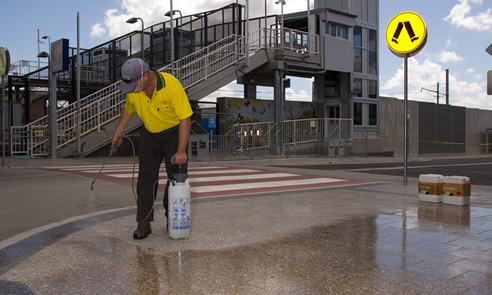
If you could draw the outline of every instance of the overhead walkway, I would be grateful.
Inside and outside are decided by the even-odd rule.
[[[310,39],[306,38],[307,32],[287,29],[268,29],[262,28],[246,36],[231,35],[158,70],[174,74],[181,82],[191,101],[197,101],[235,80],[251,73],[269,72],[278,68],[284,69],[287,62],[305,65],[306,69],[297,68],[301,71],[320,69],[319,44],[319,36],[312,33]],[[57,117],[58,138],[57,151],[57,157],[67,157],[75,154],[74,145],[77,140],[77,130],[78,112],[80,116],[81,136],[84,145],[83,154],[88,154],[109,142],[116,126],[118,117],[127,95],[118,90],[118,81],[80,100],[80,109],[77,109],[77,103],[72,103],[68,107],[58,110]],[[11,127],[11,154],[26,154],[32,157],[37,156],[47,156],[49,136],[53,133],[49,130],[49,118],[47,116],[24,126],[17,126]],[[125,132],[130,132],[141,126],[139,119],[135,118],[128,126]],[[303,46],[302,40],[312,40],[308,47]]]

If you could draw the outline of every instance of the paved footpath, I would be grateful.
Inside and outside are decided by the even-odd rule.
[[[490,274],[492,270],[492,193],[489,187],[472,185],[471,206],[459,206],[419,202],[416,179],[409,179],[409,185],[403,185],[400,177],[395,177],[344,171],[323,171],[297,168],[237,165],[194,163],[190,165],[191,186],[196,189],[192,201],[191,237],[185,240],[174,240],[167,235],[162,205],[157,208],[151,236],[144,240],[133,240],[132,233],[135,228],[135,205],[130,186],[128,159],[113,159],[95,184],[94,195],[90,193],[91,184],[102,164],[99,160],[64,159],[53,161],[35,161],[0,169],[0,294],[339,294],[491,294]],[[256,192],[252,185],[265,186]],[[315,182],[307,188],[303,187],[308,181]]]

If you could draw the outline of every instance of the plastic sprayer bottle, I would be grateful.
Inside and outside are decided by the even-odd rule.
[[[169,187],[169,201],[168,207],[169,211],[168,216],[168,233],[170,237],[174,239],[185,238],[189,238],[191,229],[190,208],[190,189],[188,177],[188,174],[178,173],[180,174],[173,174],[173,179]],[[181,171],[181,164],[180,169]]]

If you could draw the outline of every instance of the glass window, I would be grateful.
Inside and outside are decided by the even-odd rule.
[[[362,28],[358,26],[355,26],[353,30],[354,34],[353,44],[358,47],[362,47]]]
[[[375,80],[370,80],[368,81],[369,87],[369,98],[377,98],[377,81]]]
[[[330,33],[330,24],[326,24],[325,27],[325,35],[327,35],[327,37]]]
[[[369,104],[369,125],[377,125],[377,104]]]
[[[354,125],[362,125],[362,103],[354,103],[353,119]]]
[[[340,118],[340,107],[338,106],[332,106],[328,108],[328,118]]]
[[[336,37],[336,25],[333,25],[332,23],[330,31],[331,32],[331,36]]]
[[[325,96],[328,97],[340,97],[340,73],[334,72],[328,72],[325,76]]]
[[[357,72],[362,73],[362,50],[363,49],[354,47],[354,72]]]
[[[362,97],[362,79],[355,78],[353,82],[353,90],[356,91],[357,91],[357,93],[356,97]]]
[[[368,49],[373,50],[377,50],[377,35],[375,30],[373,30],[369,29],[369,40]]]
[[[375,75],[377,75],[377,52],[373,51],[369,51],[369,58],[368,63],[369,61],[368,68],[368,74]]]
[[[344,39],[347,39],[347,28],[338,26],[337,29],[337,36]]]

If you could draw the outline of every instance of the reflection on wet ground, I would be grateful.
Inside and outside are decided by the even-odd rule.
[[[133,210],[128,210],[101,218],[98,222],[82,220],[63,227],[50,229],[49,239],[38,239],[36,243],[44,247],[24,250],[21,242],[0,250],[3,268],[0,274],[0,293],[25,294],[65,294],[69,293],[112,294],[326,294],[337,293],[360,294],[490,294],[492,290],[492,209],[483,207],[457,206],[418,202],[416,191],[396,184],[374,184],[348,188],[215,199],[193,200],[193,233],[189,240],[171,240],[165,232],[164,221],[154,222],[152,234],[144,241],[135,241],[130,237],[134,226]],[[156,213],[163,215],[162,209]]]

